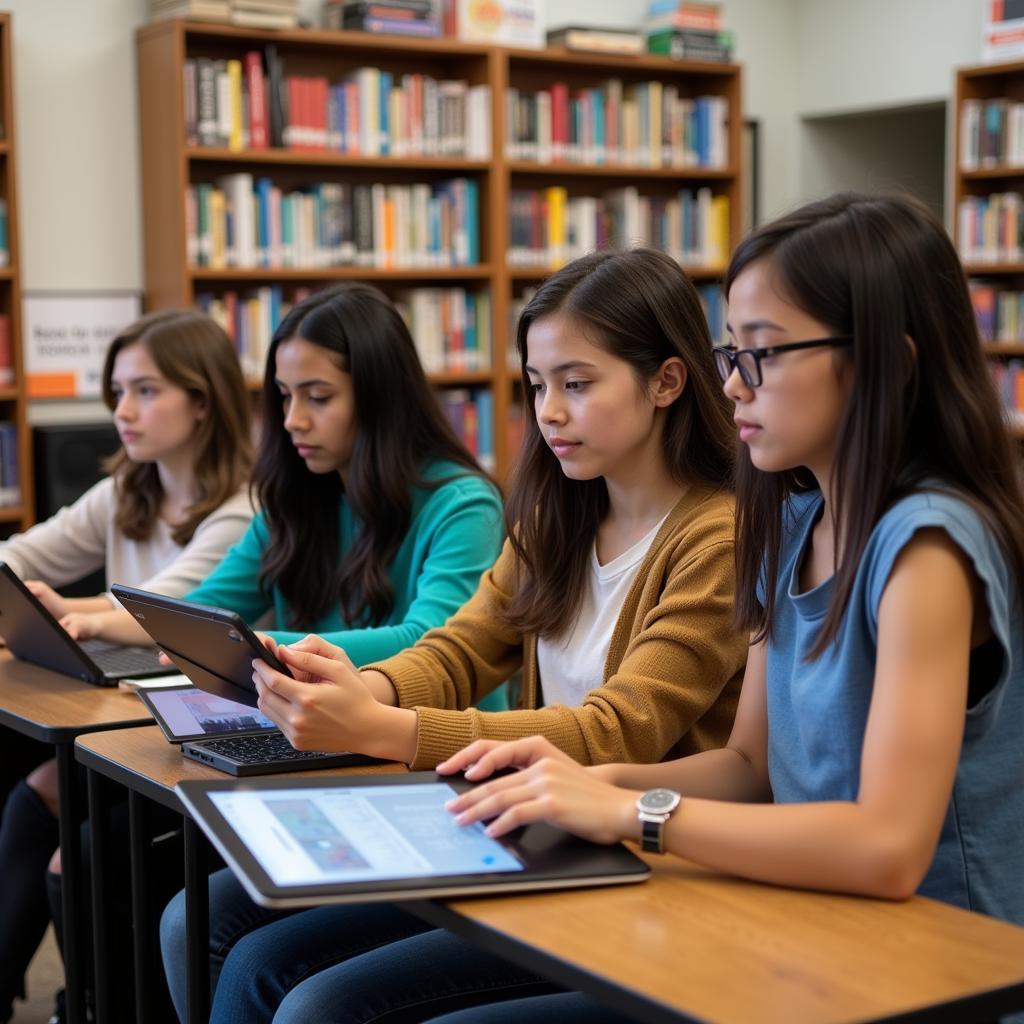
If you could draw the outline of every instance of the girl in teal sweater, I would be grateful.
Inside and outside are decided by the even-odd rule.
[[[186,599],[232,609],[251,622],[273,609],[275,641],[288,643],[314,631],[343,646],[358,663],[396,654],[442,623],[471,596],[482,573],[493,564],[501,545],[502,515],[499,495],[452,431],[423,372],[410,333],[394,305],[372,285],[344,283],[316,293],[294,306],[276,331],[268,354],[262,401],[262,439],[252,482],[262,509],[240,541]]]

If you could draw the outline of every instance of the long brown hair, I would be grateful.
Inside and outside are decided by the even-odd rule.
[[[365,616],[372,625],[385,621],[393,606],[394,596],[387,569],[410,527],[414,487],[433,491],[446,480],[425,479],[422,472],[429,461],[442,460],[460,468],[445,479],[460,475],[484,475],[449,424],[426,377],[407,326],[393,303],[373,285],[346,282],[318,291],[297,304],[276,329],[268,352],[263,391],[262,435],[253,478],[271,537],[261,564],[260,581],[265,591],[276,585],[288,605],[294,628],[307,627],[340,604],[344,620],[351,625]],[[339,473],[314,474],[307,469],[285,430],[282,398],[276,383],[276,353],[280,345],[297,337],[325,349],[338,367],[352,377],[357,433],[344,487]],[[343,495],[362,527],[352,546],[339,557],[339,514]]]
[[[240,490],[247,480],[251,465],[249,402],[235,349],[224,331],[206,315],[190,310],[156,312],[143,317],[122,331],[109,346],[103,371],[102,390],[105,403],[113,412],[118,401],[111,382],[117,355],[131,345],[142,344],[163,377],[204,404],[208,414],[195,427],[195,464],[196,498],[171,533],[176,544],[185,546],[204,519]],[[148,540],[158,517],[164,495],[155,463],[131,461],[123,447],[106,461],[105,468],[114,477],[116,497],[115,524],[122,534],[132,540]]]
[[[842,556],[835,573],[830,604],[810,657],[818,657],[836,638],[869,535],[888,507],[917,490],[936,486],[966,499],[992,528],[1001,543],[1020,587],[1024,592],[1024,502],[1006,423],[980,344],[964,272],[948,235],[923,204],[911,198],[843,193],[809,204],[755,231],[735,250],[725,278],[726,293],[739,275],[754,262],[767,260],[787,298],[836,334],[852,335],[853,390],[838,436],[832,483],[834,521],[840,525]],[[784,516],[790,497],[818,486],[805,468],[769,473],[755,469],[747,452],[737,460],[737,619],[760,640],[771,636]],[[757,587],[762,572],[765,603],[758,602]]]
[[[662,438],[666,465],[679,482],[698,482],[729,489],[736,445],[731,406],[724,394],[713,361],[708,327],[695,287],[671,258],[652,249],[593,253],[573,261],[546,280],[522,312],[516,331],[524,391],[530,405],[523,447],[506,504],[506,528],[519,562],[518,588],[505,613],[509,625],[521,632],[557,637],[575,617],[584,584],[590,551],[610,504],[604,478],[576,482],[565,476],[537,426],[526,367],[528,331],[534,322],[557,313],[573,318],[600,347],[630,364],[639,386],[644,386],[668,358],[681,357],[688,370],[685,391],[666,409]]]

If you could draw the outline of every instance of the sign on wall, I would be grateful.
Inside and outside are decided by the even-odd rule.
[[[30,399],[53,398],[95,398],[101,395],[102,371],[107,348],[116,335],[141,315],[140,295],[134,292],[28,292],[23,295],[23,344],[27,394]]]

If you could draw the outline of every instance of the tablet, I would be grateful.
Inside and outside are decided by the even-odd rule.
[[[287,908],[326,904],[444,897],[639,882],[649,877],[649,867],[623,845],[596,845],[544,824],[531,825],[496,840],[487,836],[482,825],[458,826],[444,802],[472,785],[463,779],[423,772],[399,775],[345,776],[304,780],[276,778],[247,781],[183,781],[176,786],[176,793],[239,879],[251,898],[261,906]]]
[[[278,731],[276,724],[253,708],[204,691],[188,683],[151,690],[137,690],[137,694],[154,718],[170,743],[181,743],[217,736],[238,735],[254,735]]]
[[[229,610],[206,606],[117,584],[110,590],[179,670],[199,688],[228,700],[256,708],[258,696],[252,677],[252,660],[260,658],[285,675],[291,675],[288,669],[270,653],[240,616]]]

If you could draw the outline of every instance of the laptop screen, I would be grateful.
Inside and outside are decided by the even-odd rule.
[[[201,736],[219,736],[239,732],[271,731],[277,728],[273,722],[254,709],[190,686],[150,690],[146,692],[146,699],[167,733],[176,740]]]
[[[443,804],[456,794],[446,783],[381,785],[372,787],[282,788],[271,791],[215,791],[208,794],[217,809],[270,878],[279,886],[521,871],[524,865],[498,842],[485,835],[482,825],[458,826]]]

